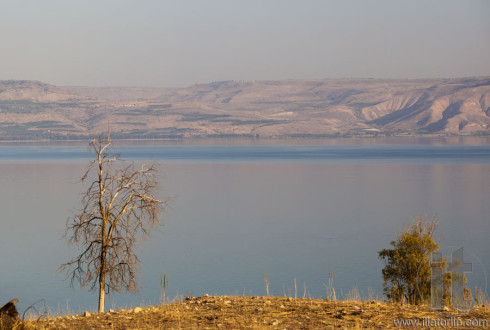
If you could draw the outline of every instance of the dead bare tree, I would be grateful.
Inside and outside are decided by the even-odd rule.
[[[59,267],[61,271],[66,271],[72,286],[78,282],[82,288],[91,285],[92,292],[99,288],[98,312],[104,312],[106,292],[126,290],[135,294],[138,290],[137,272],[140,262],[135,252],[136,242],[149,235],[149,231],[160,224],[159,217],[166,207],[166,201],[158,199],[158,185],[155,164],[144,164],[139,170],[133,165],[122,162],[117,154],[112,151],[110,134],[101,134],[89,144],[95,155],[81,181],[89,186],[82,198],[81,208],[74,217],[68,220],[65,237],[70,245],[81,246],[81,254]]]

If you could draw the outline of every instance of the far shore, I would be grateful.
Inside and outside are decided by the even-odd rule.
[[[289,136],[271,138],[267,137],[260,138],[248,137],[219,137],[184,138],[174,139],[116,138],[112,139],[116,145],[190,145],[194,146],[205,145],[299,145],[365,145],[388,144],[400,145],[407,144],[450,145],[485,145],[490,144],[490,135],[486,136],[476,135],[452,135],[425,134],[421,135],[366,136],[313,137],[287,137]],[[91,139],[89,136],[85,138],[60,140],[40,139],[12,140],[0,140],[0,145],[61,145],[86,146]]]

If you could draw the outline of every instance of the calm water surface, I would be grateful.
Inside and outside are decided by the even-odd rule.
[[[325,297],[329,270],[333,269],[337,298],[345,297],[356,286],[366,298],[369,290],[382,295],[381,261],[377,259],[377,251],[389,247],[389,243],[416,215],[437,216],[440,223],[437,236],[442,247],[448,251],[464,245],[475,271],[468,275],[470,286],[486,287],[485,270],[490,270],[490,202],[490,147],[486,145],[435,145],[229,146],[152,146],[124,146],[118,149],[123,158],[138,161],[150,159],[161,163],[163,194],[172,200],[161,231],[155,233],[142,247],[140,254],[143,263],[140,274],[143,287],[138,295],[120,294],[109,296],[106,308],[159,302],[160,275],[169,272],[169,295],[236,294],[265,295],[265,286],[261,275],[266,272],[270,278],[270,290],[273,295],[294,295],[294,278],[298,284],[298,295],[302,297],[305,284],[307,297]],[[78,253],[75,248],[68,248],[62,236],[66,222],[77,205],[83,188],[78,181],[89,160],[88,147],[66,146],[0,146],[0,153],[0,303],[18,296],[20,311],[39,299],[44,299],[53,311],[96,309],[96,295],[79,288],[71,289],[63,274],[56,274],[56,267]]]

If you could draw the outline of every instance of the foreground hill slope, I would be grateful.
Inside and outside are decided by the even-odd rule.
[[[189,298],[182,302],[162,306],[82,316],[71,316],[24,322],[22,325],[27,329],[198,329],[220,328],[229,329],[262,329],[266,328],[283,329],[322,329],[339,328],[356,329],[361,328],[376,329],[412,327],[427,328],[435,328],[442,325],[452,329],[487,328],[490,315],[488,307],[476,308],[466,315],[452,309],[442,312],[433,311],[427,306],[411,306],[371,301],[367,302],[332,301],[317,299],[300,299],[273,297],[243,297],[205,296],[198,298]]]
[[[85,137],[110,127],[116,137],[139,138],[179,138],[228,136],[269,137],[324,136],[339,136],[383,134],[490,134],[490,77],[472,78],[409,80],[381,79],[336,79],[314,80],[260,81],[245,82],[229,81],[195,85],[185,88],[101,87],[60,87],[32,81],[0,81],[0,138],[5,139],[47,138],[58,139]]]

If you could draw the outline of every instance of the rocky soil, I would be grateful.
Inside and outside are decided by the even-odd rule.
[[[488,328],[488,322],[485,326],[482,320],[490,321],[490,308],[486,307],[475,308],[468,314],[462,314],[456,310],[450,309],[441,312],[433,311],[428,306],[411,306],[371,301],[363,302],[331,301],[316,299],[303,299],[268,297],[205,296],[195,298],[188,298],[181,302],[161,306],[114,311],[100,314],[91,314],[38,319],[22,322],[10,323],[11,327],[17,329],[210,329],[214,328],[231,329],[311,329],[404,328],[393,323],[400,319],[409,319],[421,322],[453,322],[451,329],[464,329],[469,327],[456,325],[457,319],[463,322],[479,320],[482,326],[475,326],[470,328]],[[4,323],[4,329],[8,324]]]

